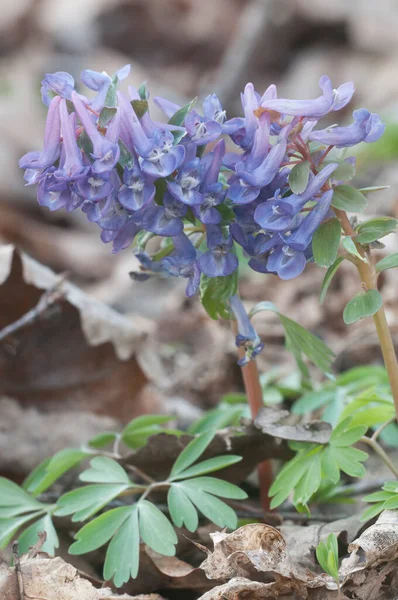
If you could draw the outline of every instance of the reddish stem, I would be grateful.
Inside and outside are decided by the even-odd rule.
[[[256,418],[260,410],[264,406],[263,401],[263,396],[259,378],[259,374],[257,364],[254,359],[241,368],[244,385],[253,421]],[[260,495],[261,503],[264,513],[270,513],[270,505],[269,490],[272,484],[273,478],[271,460],[266,460],[258,464],[258,472]],[[245,352],[244,348],[238,348],[239,359],[243,357]]]

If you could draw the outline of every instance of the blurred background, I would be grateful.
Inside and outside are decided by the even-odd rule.
[[[17,159],[29,150],[41,148],[46,112],[40,97],[40,82],[46,72],[68,71],[77,79],[84,68],[112,73],[126,63],[132,63],[130,82],[138,86],[146,79],[152,95],[164,95],[181,104],[193,97],[217,92],[230,117],[240,115],[240,92],[249,80],[261,94],[270,83],[277,83],[279,95],[300,98],[318,96],[318,78],[327,73],[335,86],[352,79],[357,87],[354,101],[338,119],[349,121],[352,110],[362,106],[381,113],[389,127],[380,143],[356,151],[358,163],[357,181],[360,186],[389,185],[390,189],[370,195],[368,213],[397,216],[398,166],[398,3],[394,0],[173,0],[2,0],[0,15],[0,241],[12,243],[57,272],[67,271],[70,279],[88,293],[127,315],[137,327],[149,332],[153,342],[151,381],[169,397],[187,398],[202,407],[215,405],[222,391],[241,388],[232,335],[226,325],[210,321],[196,299],[187,302],[184,296],[184,282],[159,280],[142,283],[132,282],[127,274],[136,266],[130,250],[114,256],[100,241],[96,225],[87,223],[82,214],[51,213],[36,204],[34,188],[25,187]],[[291,282],[243,271],[240,288],[245,301],[273,300],[282,311],[324,338],[337,354],[337,371],[356,364],[379,361],[371,321],[346,329],[341,316],[344,305],[358,289],[358,283],[348,264],[336,276],[325,304],[319,307],[318,296],[324,272],[311,264],[300,278]],[[284,349],[283,333],[272,315],[257,316],[257,328],[267,345],[259,360],[262,372],[276,365],[289,373],[293,363]],[[393,331],[398,330],[397,275],[388,270],[381,282]],[[398,251],[395,235],[386,238],[387,251]]]

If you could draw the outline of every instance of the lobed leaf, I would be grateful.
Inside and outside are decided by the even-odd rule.
[[[375,314],[382,306],[383,302],[380,294],[376,289],[372,289],[357,294],[349,301],[344,310],[343,315],[344,322],[347,324],[351,324]]]
[[[312,241],[312,247],[314,259],[317,265],[323,267],[329,267],[335,263],[337,257],[341,234],[341,225],[337,218],[332,218],[321,224],[314,234]]]

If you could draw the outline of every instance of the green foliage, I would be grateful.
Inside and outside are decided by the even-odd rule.
[[[398,224],[398,220],[390,217],[381,217],[372,219],[357,226],[356,231],[358,234],[355,239],[356,242],[366,245],[379,239],[395,231]]]
[[[385,270],[397,267],[398,265],[398,253],[394,253],[381,259],[375,266],[375,269],[377,273],[379,273]]]
[[[28,523],[33,522],[25,531],[21,538],[21,547],[27,549],[35,531],[46,531],[47,535],[46,550],[49,554],[53,554],[54,548],[58,547],[58,540],[52,523],[51,516],[55,506],[46,505],[40,502],[30,495],[22,488],[5,478],[0,477],[0,548],[5,548],[22,527],[26,527]]]
[[[313,237],[312,244],[314,259],[317,265],[323,267],[330,267],[336,261],[341,235],[341,226],[339,221],[335,218],[326,221],[317,229]]]
[[[308,161],[304,161],[298,164],[297,164],[291,169],[288,180],[291,189],[294,194],[301,194],[306,189],[308,182],[310,171],[310,164]]]
[[[347,324],[352,324],[364,318],[374,315],[383,305],[382,298],[379,292],[375,289],[371,289],[357,294],[349,301],[344,310],[343,315],[344,322]]]
[[[293,403],[292,410],[294,414],[303,415],[315,411],[321,411],[322,418],[334,425],[340,420],[350,417],[352,425],[365,425],[372,427],[390,419],[394,414],[394,406],[385,369],[381,367],[371,365],[364,367],[355,367],[336,377],[335,381],[328,381],[315,390],[306,393]]]
[[[293,354],[300,370],[306,378],[309,374],[303,359],[303,355],[307,356],[312,363],[324,373],[330,373],[330,368],[334,358],[333,352],[316,336],[296,322],[281,314],[273,303],[269,302],[260,302],[254,307],[250,313],[251,317],[264,310],[270,310],[277,314],[285,332],[286,345]]]
[[[50,459],[46,459],[38,465],[24,482],[23,486],[26,491],[35,496],[42,493],[52,486],[58,479],[68,471],[82,462],[89,455],[84,450],[78,449],[64,449],[57,453]]]
[[[136,449],[144,445],[150,436],[162,432],[167,432],[168,430],[160,427],[160,425],[170,422],[171,418],[170,415],[144,415],[131,420],[124,429],[121,435],[121,439],[129,448]]]
[[[332,202],[332,206],[338,209],[349,212],[363,212],[367,205],[366,197],[359,191],[350,185],[340,185],[335,187]]]
[[[238,278],[238,272],[237,270],[229,276],[223,277],[208,277],[202,274],[200,282],[200,299],[203,306],[210,317],[216,320],[219,318],[230,319],[230,311],[228,301],[230,297],[236,294]]]
[[[321,541],[316,549],[316,556],[319,563],[325,572],[328,573],[337,583],[339,580],[339,571],[338,548],[337,536],[332,532],[327,538],[325,542]]]
[[[365,473],[365,469],[361,463],[369,457],[366,453],[350,446],[358,441],[366,431],[367,426],[358,426],[352,427],[350,417],[341,422],[334,430],[327,444],[295,443],[294,448],[299,451],[294,458],[283,466],[270,489],[270,496],[273,497],[270,508],[275,508],[284,502],[293,491],[293,502],[298,509],[308,511],[308,504],[312,496],[318,491],[322,482],[329,481],[335,485],[339,480],[341,471],[353,477],[362,477]]]
[[[398,509],[398,481],[388,481],[383,486],[381,491],[376,492],[364,497],[363,500],[368,503],[373,504],[369,508],[365,510],[361,518],[362,521],[366,521],[374,517],[384,510],[394,510]]]
[[[338,257],[334,262],[328,269],[323,280],[321,288],[319,300],[320,300],[320,304],[323,304],[328,290],[332,280],[334,276],[344,259],[344,257]]]

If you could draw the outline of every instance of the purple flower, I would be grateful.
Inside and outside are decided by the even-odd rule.
[[[267,99],[262,101],[261,105],[264,109],[269,110],[276,111],[282,114],[301,117],[306,117],[310,119],[318,119],[333,111],[339,110],[348,104],[352,97],[355,89],[352,81],[341,85],[338,89],[333,89],[329,77],[323,75],[319,81],[319,85],[322,91],[322,95],[312,100]]]
[[[209,121],[213,121],[217,123],[221,126],[221,133],[229,135],[236,131],[239,125],[234,119],[226,121],[226,111],[223,109],[220,101],[216,94],[212,94],[207,96],[203,102],[203,113],[205,118]]]
[[[199,115],[195,110],[191,110],[185,118],[184,124],[192,142],[193,142],[197,145],[205,145],[217,139],[222,133],[222,128],[220,124],[214,120],[207,120]]]
[[[137,163],[135,163],[132,169],[125,168],[123,174],[123,184],[119,192],[118,199],[123,206],[129,210],[137,211],[150,203],[153,199],[155,195],[156,189],[152,182],[141,170]]]
[[[331,175],[338,167],[338,163],[331,163],[323,168],[321,172],[312,178],[309,182],[306,189],[302,194],[298,195],[293,194],[284,198],[280,197],[278,189],[275,193],[274,198],[258,205],[255,211],[254,216],[255,221],[265,230],[282,232],[291,229],[295,222],[295,216],[304,206],[309,201],[313,199],[320,191]]]
[[[209,277],[226,276],[231,274],[238,268],[238,259],[231,251],[233,240],[230,234],[225,238],[221,228],[217,225],[207,225],[206,229],[207,235],[207,245],[209,250],[199,257],[198,262],[201,272]]]
[[[91,169],[96,173],[101,173],[112,170],[118,162],[120,154],[119,146],[101,135],[91,119],[84,105],[76,92],[72,92],[72,100],[77,114],[83,126],[93,145],[93,150],[92,157],[94,158],[94,162]]]
[[[154,178],[167,177],[173,173],[184,161],[185,153],[185,148],[181,145],[173,145],[174,139],[173,135],[168,131],[155,130],[152,135],[151,143],[151,149],[147,152],[139,157],[140,168],[148,175]]]
[[[264,346],[253,327],[241,301],[237,295],[233,295],[229,301],[231,309],[237,322],[238,329],[238,333],[236,337],[236,347],[245,347],[245,356],[238,361],[239,366],[247,365],[250,360],[255,358],[262,350]]]
[[[72,76],[66,72],[58,72],[51,74],[46,74],[44,79],[42,81],[41,94],[43,103],[48,107],[55,95],[59,96],[66,99],[71,100],[71,96],[74,89],[75,82]]]
[[[307,260],[304,252],[294,250],[287,244],[285,244],[276,248],[270,255],[266,263],[266,270],[262,272],[274,273],[278,275],[281,279],[286,280],[294,278],[301,274],[305,268]],[[255,265],[250,260],[252,269],[259,264]],[[259,268],[255,270],[260,270]]]
[[[316,230],[328,214],[333,195],[333,190],[331,189],[324,193],[316,205],[307,215],[302,221],[296,230],[290,236],[284,235],[283,239],[293,250],[303,251],[308,247]]]
[[[323,130],[312,132],[309,136],[309,141],[316,141],[326,145],[334,145],[340,148],[353,146],[361,142],[373,142],[378,140],[384,132],[385,126],[382,122],[378,114],[369,112],[365,109],[360,109],[353,112],[354,123],[346,127],[329,127]]]
[[[62,152],[61,156],[60,167],[54,172],[54,176],[58,179],[68,182],[80,179],[88,174],[90,167],[83,164],[82,154],[76,142],[75,121],[75,113],[69,115],[66,104],[66,100],[61,99],[60,106],[61,125],[63,140]]]
[[[107,94],[110,87],[114,80],[117,83],[125,79],[128,75],[130,71],[130,65],[128,64],[118,70],[112,79],[106,72],[102,72],[102,73],[90,70],[84,70],[81,74],[81,80],[88,88],[97,92],[97,94],[91,102],[90,104],[93,110],[99,112],[104,108]]]
[[[57,96],[51,100],[47,116],[46,122],[43,151],[39,152],[29,152],[22,157],[19,162],[19,166],[24,169],[44,169],[53,165],[55,161],[59,158],[61,150],[61,130],[60,109],[61,97]],[[36,183],[35,179],[28,183]]]
[[[291,127],[288,125],[282,129],[277,141],[272,147],[268,154],[260,164],[250,171],[247,164],[250,166],[250,160],[246,163],[242,162],[237,164],[235,168],[236,176],[239,179],[231,185],[228,192],[228,197],[236,204],[243,204],[251,202],[259,196],[261,188],[269,184],[274,178],[279,170],[286,153],[287,140]],[[264,118],[261,123],[267,123]]]
[[[197,252],[191,241],[189,239],[185,234],[181,233],[173,238],[174,250],[171,254],[162,260],[162,264],[166,271],[172,276],[188,278],[188,282],[186,290],[186,295],[189,297],[193,296],[197,291],[200,281],[200,271],[196,259]]]
[[[190,206],[201,204],[203,200],[203,195],[198,190],[198,189],[203,178],[203,168],[199,158],[195,158],[181,166],[177,175],[176,176],[174,181],[167,182],[167,187],[170,193],[173,197]]]
[[[113,170],[111,174],[107,173],[99,174],[92,172],[87,176],[77,181],[76,185],[78,192],[85,200],[94,201],[102,200],[111,194],[115,188],[115,185],[113,179]]]
[[[139,224],[146,230],[162,236],[175,236],[179,234],[183,231],[183,224],[182,219],[185,215],[187,210],[187,206],[178,200],[174,198],[167,192],[163,199],[163,206],[159,206],[153,202],[150,206],[144,208],[137,217],[139,218]]]
[[[130,246],[139,230],[139,228],[130,217],[123,226],[118,230],[102,230],[101,235],[101,240],[105,243],[113,242],[112,253],[117,253],[124,249],[128,248]]]

